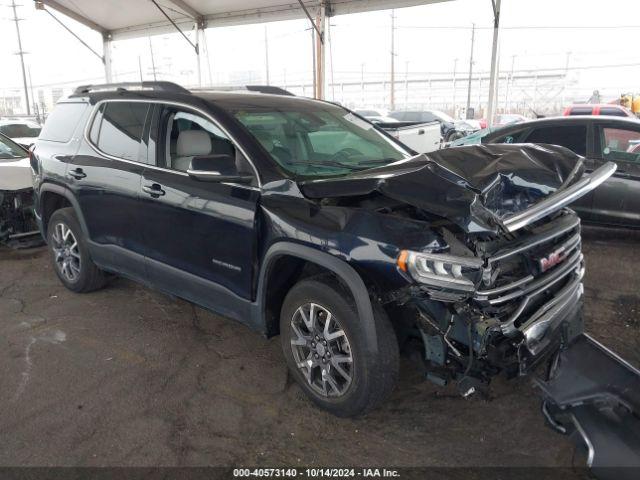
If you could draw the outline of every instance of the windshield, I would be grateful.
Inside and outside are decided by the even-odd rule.
[[[345,175],[351,172],[383,165],[407,158],[410,153],[379,132],[369,123],[341,108],[321,103],[302,102],[294,107],[290,105],[285,108],[278,106],[251,107],[233,112],[236,117],[266,150],[274,161],[295,177],[324,177]]]
[[[11,140],[7,138],[0,135],[0,159],[10,159],[23,158],[28,156],[28,153],[21,147],[17,144]]]
[[[10,124],[0,125],[0,133],[1,133],[11,138],[19,138],[23,137],[30,138],[34,138],[39,136],[42,127],[31,126],[26,124],[18,123]]]

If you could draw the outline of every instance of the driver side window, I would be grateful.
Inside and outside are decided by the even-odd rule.
[[[231,161],[235,163],[237,173],[253,175],[253,171],[248,161],[223,131],[209,119],[197,113],[178,107],[165,106],[160,115],[161,148],[158,149],[158,165],[163,167],[182,172],[188,171],[192,166],[193,159],[209,159],[214,166],[217,160],[227,164]]]

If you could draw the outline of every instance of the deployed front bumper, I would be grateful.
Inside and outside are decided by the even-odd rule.
[[[543,413],[553,428],[564,434],[569,434],[583,443],[587,451],[587,463],[599,479],[640,479],[640,371],[632,366],[588,335],[584,334],[577,337],[568,347],[560,352],[555,360],[548,379],[537,379],[536,383],[543,393]]]

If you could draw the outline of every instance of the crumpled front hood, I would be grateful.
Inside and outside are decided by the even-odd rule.
[[[313,199],[359,196],[377,192],[395,200],[401,201],[438,216],[448,219],[469,233],[498,232],[501,223],[506,217],[524,210],[560,189],[569,186],[583,175],[582,157],[565,148],[551,145],[527,144],[496,144],[492,145],[477,145],[445,149],[373,169],[355,173],[335,179],[326,179],[301,182],[300,187],[304,195]]]

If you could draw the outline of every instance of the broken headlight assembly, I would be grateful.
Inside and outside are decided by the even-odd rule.
[[[474,292],[482,274],[483,261],[479,258],[458,256],[447,254],[418,252],[406,250],[402,250],[397,260],[397,264],[400,269],[406,272],[418,283],[433,287],[449,289],[465,292]]]

